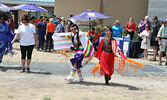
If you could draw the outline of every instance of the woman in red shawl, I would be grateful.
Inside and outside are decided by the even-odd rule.
[[[109,81],[111,78],[111,76],[114,72],[114,64],[115,54],[117,49],[117,45],[116,40],[112,38],[112,30],[111,28],[107,28],[105,34],[106,32],[106,37],[102,39],[99,46],[96,54],[95,57],[100,59],[100,74],[105,76],[105,79],[106,85],[109,85]]]

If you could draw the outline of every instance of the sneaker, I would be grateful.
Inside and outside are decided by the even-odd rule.
[[[29,74],[30,72],[30,68],[28,66],[27,71]]]
[[[68,77],[64,80],[66,80],[70,82],[74,80],[74,77],[70,76],[66,76]]]
[[[25,68],[24,67],[20,73],[24,73],[25,72]]]
[[[78,82],[83,82],[83,77],[82,77],[78,79]]]

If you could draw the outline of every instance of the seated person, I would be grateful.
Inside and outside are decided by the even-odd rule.
[[[98,27],[96,30],[96,34],[94,36],[93,42],[94,50],[97,51],[98,41],[99,37],[103,36],[102,35],[100,32],[100,29]]]
[[[95,28],[94,27],[89,31],[88,31],[87,35],[90,41],[93,42],[93,38],[96,32],[95,33]]]

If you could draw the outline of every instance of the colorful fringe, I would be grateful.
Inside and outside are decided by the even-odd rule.
[[[73,56],[72,53],[73,52],[69,49],[61,49],[59,50],[55,50],[55,52],[63,55],[67,57],[69,57]]]
[[[98,77],[102,76],[100,74],[100,69],[99,71],[100,67],[100,62],[94,67],[93,67],[89,70],[94,76],[94,78],[97,73]]]
[[[118,67],[117,70],[119,74],[124,75],[122,74],[127,74],[129,71],[130,68],[133,73],[137,73],[137,70],[142,68],[146,67],[146,66],[140,63],[125,57],[125,56],[121,54],[123,56],[120,57],[116,56],[115,59],[116,63],[118,63]],[[100,73],[99,71],[100,69],[100,61],[96,66],[90,69],[90,72],[95,76],[97,72],[98,77]]]

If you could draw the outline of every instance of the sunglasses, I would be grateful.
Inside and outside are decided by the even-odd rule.
[[[24,23],[28,23],[26,22],[21,22]]]

